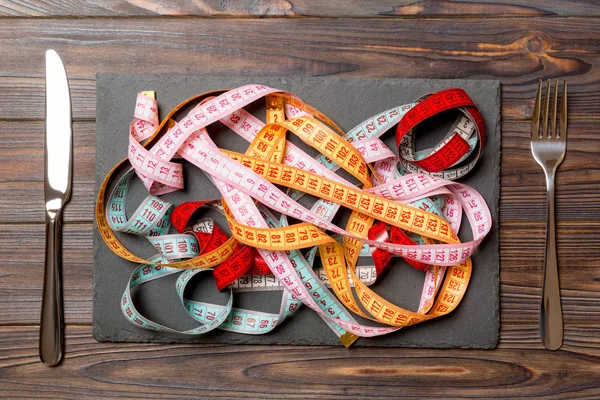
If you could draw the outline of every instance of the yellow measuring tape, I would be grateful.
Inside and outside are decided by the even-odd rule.
[[[420,187],[414,198],[426,197],[429,191],[446,195],[458,202],[464,207],[475,234],[473,241],[466,244],[460,242],[451,222],[439,215],[394,199],[380,196],[369,190],[385,182],[338,126],[323,113],[299,100],[296,96],[259,85],[248,85],[231,91],[208,92],[186,100],[171,111],[143,146],[130,141],[130,160],[139,175],[149,182],[160,182],[159,188],[168,190],[169,182],[180,183],[170,160],[175,152],[210,175],[224,195],[223,208],[233,236],[215,250],[188,259],[167,264],[138,257],[127,249],[118,239],[107,219],[107,187],[130,165],[127,159],[116,165],[102,182],[97,198],[96,215],[97,226],[105,242],[114,253],[134,263],[189,269],[209,268],[219,265],[233,255],[239,242],[263,251],[282,252],[318,246],[320,257],[330,285],[343,305],[359,316],[396,328],[412,325],[449,313],[461,302],[468,285],[472,268],[470,255],[491,227],[491,216],[482,198],[473,189],[436,178],[419,175]],[[372,291],[355,273],[360,252],[365,242],[372,246],[431,265],[432,286],[434,291],[415,313],[397,306]],[[206,129],[213,121],[229,119],[237,124],[244,106],[262,97],[266,99],[267,112],[266,121],[254,135],[245,155],[214,146]],[[288,132],[294,134],[358,180],[358,186],[327,175],[322,171],[305,169],[286,160],[290,152],[286,138]],[[301,206],[280,190],[279,185],[288,188],[288,194],[299,191],[352,211],[344,230]],[[417,246],[378,242],[367,239],[367,235],[376,220],[420,237],[425,244]],[[260,216],[250,200],[303,221],[292,225],[273,228],[255,225]],[[342,340],[347,346],[359,336],[371,336],[393,332],[390,328],[370,327],[342,320],[334,322],[349,332]],[[299,278],[287,275],[284,267],[271,261],[266,261],[276,278],[311,308],[316,309],[305,301],[304,288],[298,289]],[[199,103],[185,118],[176,123],[172,118],[184,107],[191,103]],[[344,235],[343,245],[333,238],[326,231]],[[286,118],[286,108],[292,108],[301,116]],[[409,184],[411,177],[398,178],[397,185]],[[146,166],[163,165],[162,175]]]

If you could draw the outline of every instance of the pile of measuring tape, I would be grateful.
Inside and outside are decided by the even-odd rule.
[[[467,174],[476,165],[485,139],[485,129],[481,114],[463,89],[450,89],[424,96],[414,102],[381,112],[345,133],[332,120],[291,93],[253,84],[226,91],[209,92],[184,101],[159,123],[157,102],[152,92],[139,93],[129,133],[128,159],[115,166],[104,180],[97,196],[96,219],[99,232],[110,249],[120,257],[140,265],[132,273],[120,301],[123,314],[132,324],[149,330],[197,335],[218,329],[247,334],[264,334],[276,328],[304,304],[316,312],[347,347],[361,336],[373,337],[448,314],[456,308],[465,294],[472,271],[471,255],[492,227],[491,214],[482,196],[470,187],[452,181]],[[184,309],[199,325],[184,333],[149,320],[136,309],[131,293],[145,283],[178,273],[175,288]],[[398,256],[426,274],[418,311],[405,310],[382,297],[369,288],[381,275],[393,256]],[[194,201],[174,206],[158,196],[184,188],[183,164],[172,161],[177,155],[202,171],[221,193],[222,199]],[[416,125],[433,116],[455,108],[461,113],[443,140],[431,149],[415,151]],[[282,290],[282,299],[279,314],[232,307],[235,291]],[[230,292],[227,304],[203,303],[184,296],[186,285],[200,272],[212,274],[219,290]],[[250,143],[244,154],[217,147],[210,136],[210,125],[218,120]],[[159,253],[148,261],[133,254],[119,241],[116,232],[145,236]],[[137,176],[150,193],[132,216],[126,215],[125,206],[130,181]],[[202,207],[223,213],[233,236],[229,237],[212,219],[202,217]],[[266,101],[266,124],[243,108],[257,100]],[[321,153],[315,158],[285,139],[290,132]],[[464,214],[470,222],[473,240],[462,244],[457,235]],[[341,206],[352,211],[345,228],[331,222]],[[390,150],[379,137],[395,126],[397,151]],[[297,202],[305,193],[319,198],[309,210]],[[176,123],[174,119],[180,109],[191,104],[194,108]],[[341,167],[357,180],[353,183],[334,172]],[[358,257],[372,257],[371,266],[357,266]],[[375,322],[369,325],[358,323],[354,314]],[[179,233],[169,234],[170,226]]]

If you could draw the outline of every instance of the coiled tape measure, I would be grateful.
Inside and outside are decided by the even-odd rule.
[[[348,348],[358,337],[382,335],[447,314],[458,306],[468,286],[472,267],[470,256],[492,227],[491,215],[483,197],[472,188],[452,181],[465,175],[476,165],[486,136],[481,114],[463,89],[448,89],[419,98],[415,102],[382,112],[344,133],[332,120],[291,93],[252,83],[232,90],[208,92],[183,101],[159,124],[158,105],[153,92],[139,92],[129,135],[128,158],[114,167],[104,180],[97,195],[96,221],[103,240],[116,255],[140,265],[131,274],[120,304],[124,315],[133,325],[161,332],[178,332],[144,317],[136,308],[130,292],[150,281],[179,273],[175,289],[185,310],[199,325],[183,334],[196,335],[219,329],[248,334],[263,334],[272,330],[304,305],[315,311]],[[386,300],[370,288],[393,257],[399,257],[426,273],[418,311],[406,310]],[[177,206],[160,199],[160,195],[184,188],[183,165],[172,160],[177,155],[203,171],[223,196],[219,199],[186,202]],[[432,149],[415,151],[416,126],[428,118],[452,108],[461,112],[446,136]],[[282,290],[279,314],[234,308],[232,298],[236,291]],[[219,289],[230,293],[227,304],[209,304],[184,297],[185,288],[194,275],[210,271]],[[206,129],[218,120],[250,143],[244,154],[216,147]],[[115,232],[145,236],[159,253],[148,260],[136,256],[120,242]],[[124,206],[130,182],[135,176],[141,180],[150,194],[130,217]],[[210,218],[193,219],[203,207],[222,212],[232,233],[231,238]],[[245,106],[263,98],[266,103],[266,124],[245,110]],[[314,158],[285,139],[290,132],[321,153]],[[464,214],[471,227],[473,240],[462,244],[457,235]],[[388,148],[379,138],[396,125],[396,153]],[[345,228],[331,222],[341,206],[352,211]],[[297,202],[306,193],[319,199],[309,210]],[[195,107],[178,122],[173,119],[181,108],[192,103]],[[341,167],[359,182],[354,184],[335,173]],[[372,257],[372,266],[357,266],[358,257]],[[357,323],[354,314],[376,323],[376,327]],[[318,253],[322,266],[314,266]],[[115,189],[106,193],[113,180]],[[300,222],[290,224],[288,216]],[[169,234],[171,225],[178,233]]]

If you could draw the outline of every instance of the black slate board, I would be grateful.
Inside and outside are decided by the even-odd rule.
[[[249,83],[258,83],[292,92],[328,115],[345,131],[378,112],[409,102],[426,93],[452,87],[462,87],[481,110],[487,127],[487,139],[480,162],[474,171],[461,181],[478,190],[485,198],[494,218],[494,228],[473,257],[473,275],[465,297],[457,310],[450,315],[378,338],[360,338],[354,346],[367,346],[450,348],[495,348],[499,335],[499,273],[498,212],[500,159],[500,85],[498,81],[310,78],[251,78],[196,76],[146,76],[97,74],[97,123],[96,182],[98,186],[111,167],[126,156],[128,127],[132,117],[137,91],[156,90],[162,118],[173,107],[188,97],[207,91],[237,87]],[[249,344],[305,344],[340,345],[338,339],[315,313],[304,307],[275,331],[265,335],[243,335],[217,330],[199,337],[151,332],[131,325],[121,314],[119,302],[134,265],[115,256],[106,246],[95,229],[94,240],[94,302],[93,337],[99,341],[129,342],[214,343]],[[142,312],[150,318],[178,329],[188,329],[196,325],[184,312],[174,289],[175,278],[171,277],[147,284],[136,295]],[[372,287],[378,292],[397,304],[414,311],[417,307],[424,274],[398,259],[381,284]],[[201,172],[188,165],[185,169],[186,190],[165,196],[172,203],[218,197],[218,193]],[[281,291],[235,295],[234,306],[256,309],[260,304],[261,311],[278,312]],[[200,274],[206,278],[199,280],[191,295],[194,299],[224,304],[227,295],[218,292],[209,274]],[[440,139],[454,118],[450,115],[421,128],[429,134],[418,136],[417,148],[429,147]],[[222,127],[209,130],[219,146],[243,152],[248,144]],[[123,242],[139,256],[150,256],[155,252],[145,239],[120,236]],[[132,213],[146,194],[141,184],[135,179],[127,202],[128,212]],[[470,240],[470,229],[463,223],[461,240]],[[254,114],[264,120],[264,106],[256,105]],[[393,133],[383,138],[393,148]],[[227,225],[221,218],[220,226]]]

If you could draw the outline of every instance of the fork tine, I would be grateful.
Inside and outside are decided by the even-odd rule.
[[[550,136],[552,138],[557,138],[559,137],[556,130],[557,117],[557,113],[558,91],[558,80],[555,80],[554,90],[553,105],[552,122]]]
[[[542,137],[548,137],[548,131],[549,109],[550,95],[551,93],[550,80],[548,80],[547,83],[547,87],[545,100],[544,107],[543,126]]]
[[[564,79],[562,99],[561,103],[560,122],[560,131],[558,137],[565,141],[567,134],[567,83]]]
[[[533,113],[532,123],[531,136],[532,141],[539,138],[539,125],[540,121],[541,101],[541,96],[542,82],[543,81],[539,80],[538,86],[535,103]],[[562,113],[561,116],[562,118]]]

